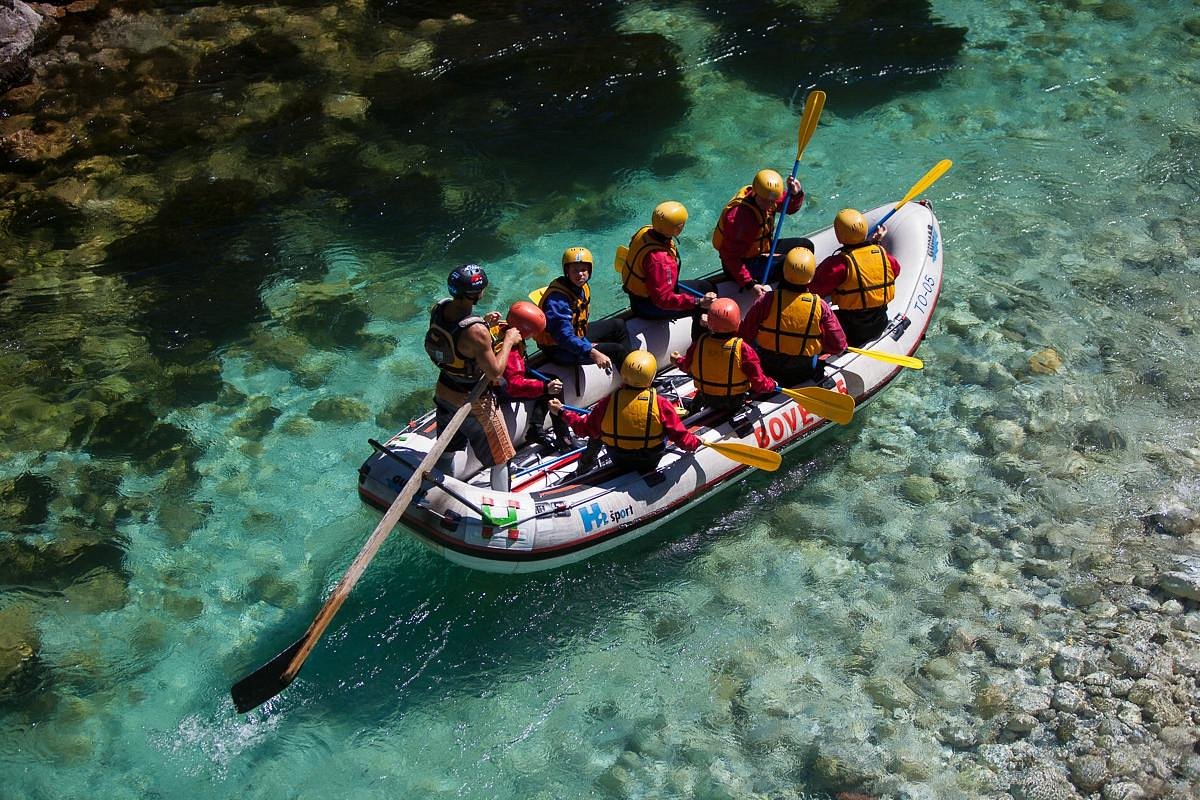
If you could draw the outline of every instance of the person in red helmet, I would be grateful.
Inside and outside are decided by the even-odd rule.
[[[734,412],[741,408],[748,398],[748,392],[759,394],[777,391],[776,381],[765,374],[755,351],[736,335],[741,319],[740,307],[731,298],[719,298],[713,302],[708,311],[708,332],[702,333],[692,344],[684,356],[672,352],[672,361],[695,379],[696,393],[690,404],[690,411],[694,413],[705,407]]]
[[[499,346],[495,347],[488,325],[499,321],[499,313],[493,312],[480,317],[473,311],[488,284],[486,273],[478,264],[464,264],[451,271],[447,280],[450,297],[439,301],[432,309],[424,344],[427,354],[440,371],[435,390],[436,423],[439,435],[449,420],[465,402],[475,384],[484,376],[494,384],[503,377],[511,348],[523,339],[516,327],[503,332]],[[493,388],[483,394],[471,405],[471,412],[453,438],[438,466],[443,471],[449,470],[454,452],[465,448],[468,443],[481,463],[491,469],[491,487],[498,491],[508,491],[510,483],[507,464],[515,452]]]
[[[499,391],[502,397],[513,401],[534,400],[529,415],[529,425],[526,442],[551,447],[557,447],[562,453],[574,448],[574,440],[566,423],[556,416],[551,418],[557,441],[551,439],[542,426],[549,410],[549,400],[553,397],[561,396],[563,385],[560,379],[543,380],[530,374],[526,364],[526,340],[537,336],[545,330],[546,318],[542,310],[531,302],[525,300],[514,302],[508,311],[505,324],[500,330],[516,328],[523,339],[511,347]],[[495,347],[502,346],[502,340],[497,340]]]
[[[756,174],[751,184],[740,189],[724,207],[712,235],[712,244],[718,252],[725,274],[745,291],[752,291],[757,299],[767,292],[764,273],[775,231],[775,214],[786,198],[785,214],[794,214],[800,209],[805,196],[800,183],[789,175],[786,185],[779,172],[764,168]],[[778,242],[778,252],[785,253],[793,247],[800,246],[812,247],[811,241],[804,238],[789,238]]]

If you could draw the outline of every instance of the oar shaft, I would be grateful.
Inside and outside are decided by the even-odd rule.
[[[787,215],[787,209],[791,199],[790,193],[785,193],[785,197],[781,204],[779,220],[777,224],[763,275],[762,283],[766,285],[769,281],[778,243],[780,239],[784,221]],[[790,179],[796,178],[800,164],[799,155],[794,163]]]
[[[562,407],[567,410],[577,413],[586,415],[591,413],[590,409],[578,407],[570,405],[564,403]]]

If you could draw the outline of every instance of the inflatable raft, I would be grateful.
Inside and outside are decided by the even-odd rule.
[[[543,447],[522,444],[528,429],[529,403],[514,403],[505,413],[518,452],[512,463],[512,492],[491,491],[487,473],[467,450],[456,454],[452,473],[428,472],[422,492],[401,519],[423,544],[455,563],[484,571],[512,573],[556,568],[620,546],[647,533],[748,474],[752,470],[706,447],[690,454],[670,447],[653,474],[620,473],[603,454],[596,468],[580,476],[576,468],[583,447],[567,454],[547,453]],[[883,243],[902,265],[889,310],[889,326],[880,339],[863,347],[899,355],[913,355],[928,328],[942,285],[943,254],[938,221],[929,206],[908,202],[888,222],[888,234]],[[747,443],[785,453],[820,434],[833,424],[781,394],[753,402],[736,415],[708,410],[683,418],[691,431],[704,439]],[[359,469],[359,494],[365,502],[385,511],[437,439],[432,410],[383,443],[371,441],[375,451]],[[902,367],[848,351],[830,362],[824,386],[852,396],[860,409],[895,379]],[[590,365],[572,368],[542,362],[535,355],[529,361],[541,371],[563,379],[565,403],[589,407],[619,386],[619,376]],[[671,351],[685,352],[690,342],[690,320],[652,321],[627,318],[631,338],[669,367]],[[686,398],[695,392],[691,378],[673,367],[660,372],[654,385],[669,398]],[[831,228],[810,235],[818,262],[839,246]],[[719,293],[737,300],[744,313],[754,298],[727,281],[719,283]],[[872,225],[892,208],[885,205],[866,214]]]

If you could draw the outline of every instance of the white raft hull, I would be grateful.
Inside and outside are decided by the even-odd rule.
[[[691,454],[668,448],[655,474],[619,473],[602,459],[602,467],[576,480],[575,467],[579,453],[539,456],[528,448],[520,449],[511,492],[496,492],[485,486],[487,470],[470,483],[434,472],[424,495],[407,510],[401,519],[420,541],[454,563],[489,572],[515,573],[557,568],[623,545],[652,531],[705,498],[747,476],[752,468],[733,462],[708,447]],[[943,258],[939,225],[931,209],[910,202],[889,220],[886,246],[902,266],[889,312],[889,327],[878,341],[863,346],[899,355],[913,355],[925,335],[941,290]],[[820,434],[833,424],[780,395],[753,403],[749,412],[732,421],[728,414],[708,411],[684,418],[694,434],[787,452]],[[360,468],[359,494],[365,502],[386,510],[437,436],[431,412],[383,444]],[[860,409],[899,374],[902,367],[848,352],[829,363],[834,389],[854,397]],[[629,318],[630,335],[665,365],[672,350],[685,351],[690,341],[690,320],[650,321]],[[619,379],[595,367],[565,368],[546,363],[538,369],[563,378],[567,403],[588,407],[617,387]],[[516,403],[506,417],[516,442],[523,441],[529,404]],[[819,261],[839,246],[830,228],[810,236]],[[673,369],[661,374],[684,398],[695,391],[690,379]],[[744,312],[753,298],[724,281],[718,291],[738,301]],[[478,465],[469,454],[459,455],[458,474],[475,473]],[[866,214],[873,223],[892,208],[885,205]]]

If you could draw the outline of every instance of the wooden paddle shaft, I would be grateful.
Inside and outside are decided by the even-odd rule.
[[[445,451],[453,437],[471,411],[471,407],[487,388],[489,382],[486,376],[478,381],[469,394],[463,406],[456,411],[415,471],[391,505],[344,575],[335,587],[304,635],[304,643],[283,673],[282,680],[287,683],[292,681],[320,637],[342,605],[357,582],[420,488],[423,478]]]

